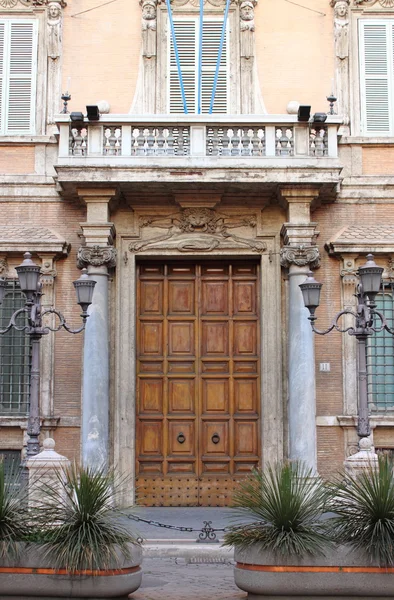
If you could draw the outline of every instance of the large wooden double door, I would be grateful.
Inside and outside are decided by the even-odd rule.
[[[259,324],[259,265],[255,262],[232,261],[187,263],[181,261],[164,263],[156,262],[140,262],[138,269],[137,348],[137,449],[136,454],[137,492],[140,504],[155,506],[227,506],[231,501],[232,490],[237,481],[259,463],[259,399],[260,395],[259,368],[260,329]]]

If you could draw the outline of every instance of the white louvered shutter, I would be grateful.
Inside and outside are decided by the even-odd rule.
[[[196,95],[196,67],[197,63],[196,48],[196,30],[197,24],[195,19],[190,19],[186,20],[180,19],[174,20],[174,26],[184,88],[187,104],[188,113],[195,113]],[[170,44],[169,95],[169,113],[183,113],[184,109],[176,59],[174,49],[173,41],[170,29],[169,28]]]
[[[190,113],[197,113],[198,107],[198,71],[199,43],[199,18],[174,18],[174,26],[188,111]],[[219,49],[222,26],[222,20],[210,20],[203,21],[202,68],[202,93],[201,104],[203,113],[209,113],[215,72]],[[169,113],[183,113],[184,111],[177,66],[170,27],[169,30]],[[227,113],[228,83],[228,47],[226,34],[224,42],[213,111],[217,113]]]
[[[216,21],[210,20],[203,23],[202,67],[202,113],[208,113],[211,101],[214,79],[218,57],[222,27],[222,21],[218,20]],[[228,70],[227,47],[227,31],[225,35],[219,70],[214,104],[213,107],[213,113],[227,113],[227,102]]]
[[[362,130],[364,134],[375,135],[394,135],[394,21],[360,21],[360,68],[362,123]]]
[[[4,114],[3,109],[5,102],[4,103],[5,85],[5,27],[4,23],[0,21],[0,133],[2,133],[4,129]]]
[[[1,132],[8,135],[19,134],[34,134],[35,126],[36,65],[37,61],[37,22],[32,20],[5,20],[0,23],[3,27],[4,36],[3,47],[3,62],[1,116]]]

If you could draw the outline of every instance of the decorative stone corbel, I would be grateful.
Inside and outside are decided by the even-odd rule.
[[[116,264],[116,258],[117,250],[112,246],[103,247],[96,245],[91,247],[80,247],[77,254],[77,264],[79,268],[85,268],[90,265],[96,267],[104,266],[108,268],[113,268]]]
[[[7,277],[9,272],[9,268],[7,260],[7,258],[0,258],[0,276],[1,278],[5,278]]]

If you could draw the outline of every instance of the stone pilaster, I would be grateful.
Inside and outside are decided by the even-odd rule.
[[[49,332],[49,334],[42,337],[40,346],[41,358],[40,408],[41,418],[46,419],[52,417],[54,413],[54,404],[53,400],[54,396],[54,348],[55,336],[54,332]],[[49,308],[55,305],[55,291],[54,287],[57,274],[54,255],[40,255],[41,263],[42,303],[43,310]],[[56,318],[53,314],[45,317],[45,323],[54,327]]]
[[[116,189],[79,189],[78,194],[87,206],[87,221],[81,225],[86,245],[78,250],[77,259],[79,268],[88,268],[88,273],[96,282],[92,304],[89,308],[90,317],[87,321],[84,343],[84,359],[82,405],[82,463],[96,468],[108,465],[109,449],[109,342],[108,269],[115,267],[116,261],[116,250],[112,245],[115,233],[114,225],[109,221],[110,203],[114,201]]]
[[[317,236],[316,223],[310,222],[310,207],[312,202],[318,195],[318,190],[311,188],[284,188],[281,193],[288,205],[288,222],[283,225],[282,234],[285,245],[281,251],[281,265],[289,271],[289,307],[288,386],[289,456],[291,460],[302,460],[307,466],[317,473],[315,367],[313,334],[299,285],[305,280],[310,269],[319,267],[320,254],[315,242]]]

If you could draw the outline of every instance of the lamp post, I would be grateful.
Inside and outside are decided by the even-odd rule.
[[[373,259],[373,255],[368,253],[366,263],[358,269],[359,281],[356,294],[357,302],[356,311],[348,310],[343,310],[336,314],[327,329],[322,331],[315,327],[316,316],[315,312],[320,302],[320,296],[322,284],[315,280],[311,271],[304,283],[300,284],[305,306],[310,312],[309,318],[313,331],[319,335],[326,335],[334,329],[342,333],[347,333],[357,339],[358,368],[358,422],[357,431],[360,438],[364,438],[370,436],[370,427],[368,405],[367,382],[366,347],[368,337],[380,331],[385,330],[393,336],[394,332],[388,325],[385,316],[376,309],[375,298],[381,287],[383,268],[377,266]],[[343,315],[351,315],[355,322],[354,326],[341,327],[338,322]]]
[[[5,329],[0,330],[0,334],[4,334],[13,328],[18,331],[25,331],[30,338],[31,346],[31,360],[29,406],[29,412],[27,432],[28,436],[26,455],[28,459],[39,453],[40,418],[39,405],[40,364],[40,343],[42,336],[47,334],[51,331],[58,331],[63,328],[70,333],[77,334],[84,330],[88,316],[87,310],[92,301],[93,292],[96,282],[90,279],[85,268],[83,270],[80,278],[73,282],[77,296],[77,302],[81,308],[82,326],[76,329],[72,329],[68,326],[64,317],[59,311],[54,308],[41,309],[42,286],[40,279],[40,266],[31,261],[31,254],[26,251],[22,264],[16,267],[21,291],[25,294],[26,298],[25,306],[15,311],[11,317],[8,325]],[[54,313],[59,319],[59,323],[54,327],[43,324],[43,316]],[[0,306],[3,301],[7,286],[7,281],[0,278]],[[27,315],[27,324],[17,324],[17,319],[22,315]]]

